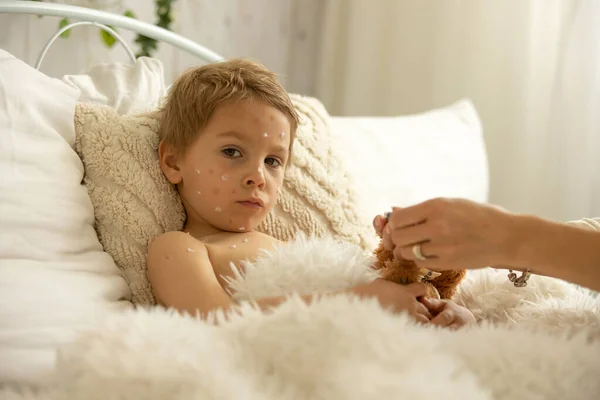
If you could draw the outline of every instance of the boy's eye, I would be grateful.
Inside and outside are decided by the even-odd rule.
[[[222,150],[222,153],[228,157],[234,157],[241,156],[241,152],[239,150],[232,148],[227,148]]]
[[[269,157],[270,158],[266,158],[265,161],[266,164],[272,167],[277,167],[281,166],[281,162],[275,158]]]

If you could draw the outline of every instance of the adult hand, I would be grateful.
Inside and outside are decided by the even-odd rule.
[[[470,269],[502,264],[509,265],[514,264],[518,241],[513,231],[514,215],[498,207],[462,199],[452,199],[438,198],[405,208],[394,208],[386,224],[385,217],[377,216],[373,222],[376,230],[383,238],[384,245],[388,250],[393,250],[396,257],[415,261],[420,266],[431,270]]]

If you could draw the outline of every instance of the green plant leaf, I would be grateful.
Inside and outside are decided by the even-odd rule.
[[[64,18],[60,20],[59,25],[59,29],[61,29],[68,25],[70,22],[68,18]],[[60,35],[61,38],[65,38],[65,39],[69,37],[71,32],[71,29],[69,29],[65,31]]]
[[[103,41],[108,48],[110,48],[116,43],[116,39],[109,33],[104,30],[101,30],[100,34]],[[111,26],[109,26],[111,29],[115,30],[115,28]]]
[[[123,15],[126,17],[133,18],[135,19],[136,17],[132,10],[129,9],[125,11]]]

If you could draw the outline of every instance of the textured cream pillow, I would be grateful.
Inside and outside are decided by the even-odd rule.
[[[149,242],[162,232],[183,229],[185,213],[176,190],[163,175],[158,162],[158,122],[153,114],[137,115],[119,115],[113,108],[80,102],[76,109],[75,121],[76,133],[76,149],[85,166],[84,182],[88,189],[95,211],[96,227],[100,241],[121,270],[132,291],[132,302],[139,304],[154,304],[155,300],[146,273],[146,253]],[[286,172],[286,177],[278,203],[258,229],[283,241],[291,240],[299,232],[316,236],[331,235],[338,239],[354,243],[370,251],[377,244],[369,221],[359,214],[354,190],[340,156],[334,148],[329,127],[329,116],[321,103],[313,98],[292,95],[292,99],[301,118],[294,150],[293,160]]]

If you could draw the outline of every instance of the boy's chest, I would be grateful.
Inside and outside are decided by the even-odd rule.
[[[279,243],[276,239],[266,235],[255,232],[250,232],[246,234],[235,234],[217,241],[209,243],[205,243],[215,274],[221,285],[226,289],[226,284],[222,277],[232,277],[231,262],[240,269],[242,260],[254,261],[261,253],[261,249],[272,250],[275,245]]]

